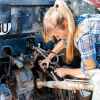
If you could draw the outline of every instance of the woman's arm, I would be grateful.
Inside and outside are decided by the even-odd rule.
[[[68,68],[57,68],[55,71],[55,72],[58,76],[63,77],[67,75],[69,75],[79,78],[85,78],[85,75],[81,72],[80,68],[74,68],[76,69]]]
[[[57,53],[58,54],[64,47],[64,40],[60,40],[55,46],[53,50],[51,52],[45,59],[41,61],[39,65],[40,65],[40,66],[44,71],[48,68],[49,64],[53,57],[55,57]]]
[[[50,60],[63,49],[64,49],[64,40],[60,40],[55,46],[52,51],[48,56],[47,58]]]

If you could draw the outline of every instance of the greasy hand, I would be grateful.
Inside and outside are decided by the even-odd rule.
[[[62,78],[62,77],[66,76],[65,68],[56,68],[54,72],[60,77]]]
[[[43,69],[44,73],[49,66],[50,60],[47,58],[41,61],[40,60],[40,64],[39,62],[40,67]]]

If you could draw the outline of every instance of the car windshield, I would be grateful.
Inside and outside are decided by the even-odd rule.
[[[1,10],[0,8],[0,24],[1,22],[0,26],[0,30],[1,34],[2,35],[9,32],[9,34],[23,33],[36,32],[42,31],[42,24],[44,13],[47,9],[49,7],[43,7],[45,6],[40,7],[36,6],[34,7],[11,7],[13,8],[9,7],[11,8],[8,7],[7,9],[3,7],[2,8]],[[9,27],[10,25],[11,22],[11,27]],[[11,28],[11,30],[8,29]]]

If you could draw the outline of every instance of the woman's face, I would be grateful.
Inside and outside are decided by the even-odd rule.
[[[50,21],[47,23],[45,23],[45,32],[48,34],[46,34],[48,38],[48,40],[52,40],[54,36],[57,40],[61,39],[65,39],[67,36],[67,30],[68,32],[67,27],[67,25],[65,29],[65,23],[66,25],[68,24],[64,22],[64,19],[58,19],[60,20],[56,22],[52,21],[54,22]]]
[[[53,29],[50,33],[49,39],[52,39],[54,36],[57,40],[64,39],[67,37],[67,30],[61,29],[57,27],[58,28]]]

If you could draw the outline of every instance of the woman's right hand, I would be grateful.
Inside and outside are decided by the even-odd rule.
[[[39,62],[39,63],[40,66],[45,73],[46,69],[48,69],[50,61],[50,59],[48,57],[43,60]]]
[[[67,71],[66,72],[67,68],[56,68],[54,72],[60,77],[62,78],[66,76],[68,72]]]

